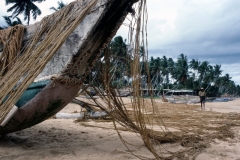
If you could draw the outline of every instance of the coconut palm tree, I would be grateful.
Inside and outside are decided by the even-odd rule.
[[[120,36],[118,36],[114,38],[112,42],[111,40],[110,47],[113,54],[113,58],[114,57],[121,61],[125,61],[127,59],[125,58],[130,58],[125,56],[127,56],[127,51],[126,38],[124,41],[123,38]]]
[[[169,71],[170,66],[169,66],[167,57],[166,56],[162,56],[164,57],[160,60],[162,60],[161,66],[162,64],[162,75],[165,76],[165,82],[167,86],[169,83],[169,77],[170,69]]]
[[[145,50],[144,46],[140,46],[139,52],[140,54],[140,56],[145,56]]]
[[[227,92],[228,92],[229,88],[229,84],[231,83],[231,78],[229,74],[225,74],[225,75],[218,78],[216,82],[216,84],[219,88],[219,93],[223,94]]]
[[[126,42],[121,36],[117,36],[110,42],[109,46],[109,50],[110,56],[109,54],[110,62],[110,67],[111,76],[110,80],[112,80],[114,84],[118,86],[122,86],[123,78],[130,75],[130,63],[129,63],[131,60],[130,55],[128,54]]]
[[[222,74],[221,65],[215,65],[214,68],[214,74],[216,79]]]
[[[168,58],[168,63],[167,61],[168,65],[168,69],[170,74],[172,74],[174,69],[175,63],[172,58]]]
[[[209,71],[209,66],[210,62],[206,61],[204,61],[199,65],[198,69],[199,77],[198,79],[199,83],[199,87],[202,87],[200,86],[204,83],[204,79],[206,75]]]
[[[204,78],[204,84],[208,85],[207,86],[206,89],[210,89],[208,88],[215,82],[215,78],[213,66],[209,65]]]
[[[37,16],[41,15],[41,10],[33,3],[36,2],[41,2],[45,0],[4,0],[6,1],[6,5],[13,4],[13,6],[9,8],[8,8],[7,12],[13,12],[12,15],[13,19],[14,18],[20,14],[23,14],[24,16],[24,20],[27,20],[27,24],[29,25],[31,14],[34,20],[36,20]]]
[[[57,8],[53,7],[50,8],[50,10],[58,11],[67,5],[69,4],[67,3],[65,4],[62,0],[57,2],[58,3],[58,7]]]
[[[1,25],[0,30],[3,29],[8,28],[10,26],[14,26],[20,24],[22,24],[22,22],[19,17],[14,18],[17,20],[15,20],[11,17],[13,16],[3,16],[3,18],[4,18],[7,25],[8,26],[2,26]]]
[[[158,56],[155,60],[152,56],[150,59],[149,65],[150,75],[150,77],[154,88],[158,86],[161,81],[161,72],[162,68],[161,64],[161,60]]]
[[[7,27],[3,27],[6,28],[10,26],[14,26],[20,24],[22,24],[22,22],[19,17],[12,18],[12,16],[3,16],[3,18],[4,18],[6,23],[7,23],[8,26]],[[14,20],[15,19],[17,20]]]
[[[185,56],[182,52],[178,58],[174,69],[172,77],[177,80],[175,81],[178,82],[181,84],[185,84],[187,80],[189,75],[188,72],[188,63],[187,56]]]
[[[194,78],[194,80],[197,80],[198,76],[198,72],[199,66],[201,63],[200,61],[193,59],[190,61],[189,67],[195,72],[192,73],[196,76],[192,78]]]

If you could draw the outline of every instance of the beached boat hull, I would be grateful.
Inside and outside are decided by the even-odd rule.
[[[44,81],[40,81],[32,83],[22,95],[15,105],[19,108],[24,106],[27,102],[34,98],[44,87],[50,83],[50,80],[42,80]]]
[[[49,118],[55,114],[68,104],[76,95],[80,89],[82,85],[69,85],[63,84],[58,81],[52,81],[45,87],[33,98],[25,104],[20,108],[18,110],[11,119],[4,127],[0,127],[0,134],[5,134],[24,129],[30,127],[39,123]],[[99,49],[104,47],[112,38],[124,20],[128,12],[128,11],[132,11],[131,6],[138,0],[121,0],[121,2],[118,0],[106,0],[106,4],[102,10],[100,14],[101,14],[91,27],[87,26],[81,30],[88,33],[86,38],[82,40],[81,45],[76,48],[75,53],[75,58],[82,55],[87,53],[87,58],[83,61],[81,66],[78,71],[78,78],[86,72],[88,65],[92,64],[92,61],[94,61],[97,53],[99,53]],[[65,42],[68,43],[76,39],[71,39],[71,37]]]

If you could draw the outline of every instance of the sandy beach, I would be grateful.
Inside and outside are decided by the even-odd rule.
[[[79,159],[84,160],[99,159],[110,160],[115,159],[119,160],[132,159],[139,159],[129,152],[120,139],[111,121],[92,120],[90,119],[76,123],[75,119],[57,119],[51,118],[37,125],[27,129],[10,134],[0,138],[0,160],[33,160],[37,159],[46,160],[61,160],[65,159],[70,160],[75,160]],[[189,114],[195,113],[199,115],[207,115],[211,116],[212,114],[220,116],[222,114],[227,118],[235,115],[234,124],[239,124],[240,116],[240,99],[236,99],[228,102],[210,102],[206,103],[206,111],[200,111],[200,104],[188,105],[173,104],[156,99],[156,103],[160,106],[167,106],[160,109],[161,113],[167,113],[163,115],[163,120],[167,123],[171,116],[168,117],[173,111],[176,114],[182,112],[186,112],[186,115]],[[231,159],[236,160],[240,160],[240,126],[232,125],[230,128],[233,134],[232,138],[219,139],[217,138],[213,139],[209,144],[194,157],[197,160],[227,160]],[[154,158],[148,150],[147,150],[138,134],[127,131],[119,131],[125,140],[135,146],[130,148],[133,153],[141,157]],[[79,113],[81,110],[80,106],[71,103],[62,110],[61,113]],[[172,144],[164,143],[164,147],[170,150],[177,147]],[[191,155],[186,154],[184,157],[177,157],[173,159],[193,159]],[[177,111],[171,109],[171,107],[182,109]],[[169,125],[170,128],[177,130],[180,129]],[[127,104],[130,100],[128,98],[124,98]],[[188,129],[191,130],[191,125],[190,125]],[[214,125],[209,122],[208,125]],[[187,111],[183,108],[187,108]],[[164,119],[166,116],[168,119]]]

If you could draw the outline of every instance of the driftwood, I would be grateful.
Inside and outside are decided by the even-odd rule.
[[[93,112],[94,111],[88,104],[81,101],[75,98],[70,102],[72,102],[81,106],[81,107],[86,109],[88,113],[89,112]]]

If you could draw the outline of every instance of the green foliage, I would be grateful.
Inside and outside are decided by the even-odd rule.
[[[157,82],[153,80],[157,75],[160,80],[157,84],[153,84],[153,87],[157,89],[160,86],[164,86],[164,88],[168,88],[172,89],[173,88],[190,89],[198,91],[200,87],[205,88],[207,92],[207,96],[219,96],[225,94],[233,95],[236,96],[240,96],[240,87],[233,82],[229,74],[222,75],[221,65],[213,65],[215,66],[210,65],[210,62],[205,61],[201,62],[197,60],[193,59],[189,62],[187,58],[184,54],[180,54],[176,62],[174,62],[171,57],[167,60],[167,56],[159,57],[155,58],[151,57],[148,64],[150,69],[152,83]],[[173,83],[169,83],[169,79],[171,79]],[[168,79],[165,81],[161,79]]]
[[[57,11],[61,9],[67,5],[69,5],[67,3],[65,4],[62,0],[57,2],[58,3],[58,7],[57,8],[53,7],[50,8],[50,10],[52,10]]]
[[[175,82],[179,82],[181,84],[185,84],[187,82],[189,74],[188,73],[188,63],[187,56],[183,55],[185,54],[180,54],[180,56],[178,58],[176,64],[175,62],[174,70],[172,74],[172,77],[177,81]]]
[[[17,17],[13,18],[11,17],[13,16],[3,16],[3,19],[4,17],[6,24],[7,22],[7,26],[4,26],[0,27],[0,29],[8,28],[10,26],[14,26],[20,24],[22,24],[22,20],[21,22],[20,18]]]
[[[27,24],[29,25],[30,19],[32,14],[33,19],[36,20],[37,16],[41,15],[41,11],[34,3],[34,2],[38,2],[39,3],[45,0],[4,0],[6,1],[6,5],[13,4],[10,8],[7,9],[7,12],[12,12],[12,18],[14,18],[18,16],[19,14],[23,14],[24,16],[24,20],[27,20]]]
[[[141,85],[142,89],[150,86],[146,83],[151,81],[151,87],[157,90],[158,93],[164,89],[191,89],[198,92],[200,87],[206,88],[207,96],[213,97],[222,95],[227,94],[236,96],[240,96],[240,86],[235,84],[231,79],[230,74],[222,75],[221,65],[210,65],[210,62],[206,61],[201,62],[197,60],[193,59],[188,62],[187,56],[181,53],[175,62],[173,59],[165,56],[161,57],[151,57],[147,62],[140,61],[140,76],[142,81]],[[115,88],[130,87],[133,82],[126,80],[131,78],[130,74],[131,56],[131,49],[129,52],[129,47],[126,42],[121,36],[116,36],[111,42],[108,47],[109,55],[109,65],[110,69],[109,78],[111,81],[111,85],[115,87]],[[106,61],[102,59],[104,59],[104,51],[101,55],[102,62],[101,60],[95,69],[95,73],[102,73],[97,69],[102,68],[104,69]],[[97,85],[96,80],[105,78],[101,75],[95,76],[95,84]],[[144,48],[140,46],[139,50],[144,56]],[[94,79],[94,78],[89,78],[89,80]]]

